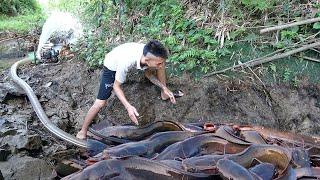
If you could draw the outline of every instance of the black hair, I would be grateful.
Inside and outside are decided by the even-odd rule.
[[[164,47],[165,46],[158,41],[156,40],[150,40],[144,47],[143,51],[143,55],[146,56],[148,52],[149,53],[153,54],[155,56],[160,57],[166,59],[168,58],[168,52],[166,48]]]

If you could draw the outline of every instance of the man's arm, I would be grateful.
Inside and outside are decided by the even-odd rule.
[[[162,73],[159,73],[159,70],[157,70],[157,77],[156,77],[154,72],[152,72],[154,71],[150,69],[146,69],[145,74],[146,77],[154,84],[163,90],[165,87],[166,89],[166,83],[165,76],[163,77]],[[159,77],[160,74],[160,78]]]
[[[153,71],[149,69],[148,68],[145,72],[145,75],[152,83],[161,88],[161,95],[166,97],[165,96],[170,99],[172,103],[176,103],[176,102],[175,98],[173,94],[166,86],[166,79],[165,68],[163,65],[163,67],[156,70],[157,77],[155,76]]]
[[[128,112],[130,119],[137,125],[139,124],[136,116],[140,116],[139,115],[135,107],[130,104],[127,100],[124,94],[122,89],[121,88],[121,83],[119,81],[115,80],[114,82],[113,89],[115,93],[123,105],[124,105]]]

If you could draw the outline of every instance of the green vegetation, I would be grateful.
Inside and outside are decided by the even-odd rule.
[[[38,5],[36,0],[5,0],[0,2],[0,14],[11,16],[16,16],[20,14],[23,14],[30,13],[39,9],[39,5]]]
[[[54,10],[60,11],[64,11],[69,12],[77,16],[80,16],[83,12],[85,5],[83,0],[49,0],[48,3],[48,11],[56,11]]]
[[[34,13],[36,14],[20,15],[14,17],[10,17],[2,15],[0,17],[0,31],[11,31],[19,33],[25,33],[33,29],[43,23],[44,21],[43,15],[40,13]]]
[[[303,18],[311,18],[318,15],[319,7],[316,3],[303,3],[297,0],[293,1],[285,0],[244,0],[238,1],[234,0],[228,1],[222,0],[218,1],[208,0],[202,3],[176,0],[146,0],[138,1],[116,0],[87,0],[82,3],[85,7],[81,12],[83,21],[90,25],[87,35],[76,49],[79,53],[78,59],[85,59],[91,66],[99,66],[103,63],[104,54],[120,43],[131,41],[146,41],[150,39],[159,39],[169,48],[171,55],[169,59],[171,74],[178,74],[186,71],[192,73],[198,78],[204,74],[263,56],[279,49],[293,47],[298,44],[307,43],[310,39],[319,38],[319,23],[304,25],[262,35],[259,32],[261,26],[270,26],[289,22]],[[304,73],[314,81],[318,78],[312,78],[320,75],[317,69],[319,64],[309,61],[301,60],[304,54],[318,59],[319,55],[311,51],[307,51],[296,55],[300,57],[290,57],[272,62],[271,71],[267,63],[260,68],[266,81],[273,80],[277,82],[299,82],[298,78]],[[227,76],[235,74],[228,71]]]
[[[40,7],[37,2],[36,0],[14,0],[10,1],[1,1],[0,4],[0,31],[12,31],[18,33],[25,33],[35,28],[36,27],[41,25],[44,21],[44,16],[41,11]]]
[[[271,53],[280,49],[285,49],[282,53],[309,43],[313,40],[319,38],[320,23],[308,24],[263,34],[258,33],[263,28],[319,16],[320,5],[316,2],[296,0],[217,0],[191,1],[181,0],[143,0],[139,1],[121,0],[62,0],[58,1],[52,1],[48,4],[50,9],[58,9],[68,11],[79,16],[86,28],[86,34],[80,42],[74,49],[78,55],[78,59],[84,60],[94,67],[101,66],[105,54],[118,44],[131,41],[146,42],[150,39],[157,39],[163,42],[168,48],[171,54],[168,60],[170,75],[176,75],[183,72],[188,72],[200,77],[205,74],[251,60]],[[265,82],[286,82],[298,85],[303,75],[308,76],[308,79],[315,81],[320,76],[319,63],[305,60],[304,57],[319,59],[319,53],[312,50],[308,50],[293,56],[271,62],[254,68]],[[240,76],[238,72],[226,72],[230,76]],[[250,70],[241,70],[240,75],[245,75]]]

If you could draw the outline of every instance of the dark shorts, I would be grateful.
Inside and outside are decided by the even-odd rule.
[[[99,91],[97,97],[97,99],[102,100],[107,100],[110,96],[113,89],[113,84],[115,79],[115,75],[116,71],[112,71],[105,67],[103,67],[103,69],[100,84]]]

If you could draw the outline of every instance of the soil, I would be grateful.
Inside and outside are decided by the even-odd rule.
[[[140,115],[139,120],[142,125],[152,121],[165,120],[172,120],[182,122],[195,122],[199,121],[226,122],[238,124],[247,124],[264,126],[282,130],[288,130],[304,134],[315,135],[319,135],[320,123],[320,85],[306,83],[298,87],[294,87],[283,84],[282,85],[264,86],[238,79],[232,79],[228,78],[220,79],[216,77],[195,81],[190,77],[186,75],[179,77],[168,78],[168,87],[173,90],[177,89],[181,89],[185,92],[185,96],[177,99],[177,103],[173,104],[168,101],[164,101],[160,99],[160,89],[153,85],[143,76],[143,72],[129,72],[127,81],[123,86],[124,93],[131,104],[136,107]],[[98,89],[101,69],[92,70],[82,62],[74,60],[68,60],[52,65],[29,65],[21,68],[20,74],[34,90],[48,115],[50,119],[58,125],[63,130],[73,133],[79,129],[88,110],[95,100]],[[97,121],[106,120],[112,125],[126,124],[131,123],[126,110],[114,94],[108,101],[108,105],[101,111],[96,119]],[[10,105],[15,107],[14,97]],[[25,101],[28,110],[30,105]],[[25,110],[20,108],[19,112]]]

